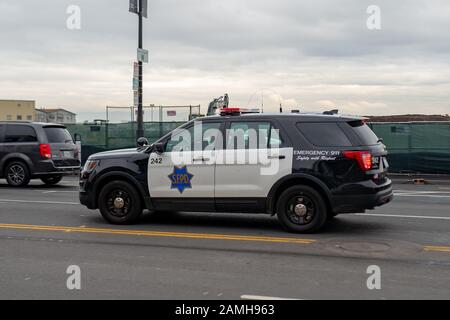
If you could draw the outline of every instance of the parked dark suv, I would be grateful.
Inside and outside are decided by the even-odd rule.
[[[288,230],[294,232],[313,232],[319,230],[327,220],[340,213],[357,213],[383,205],[391,201],[393,197],[391,182],[387,176],[388,165],[386,148],[365,122],[364,118],[333,115],[303,114],[241,114],[232,107],[222,111],[222,116],[205,117],[189,122],[147,147],[106,152],[90,156],[81,174],[80,185],[80,202],[91,209],[99,209],[104,218],[110,223],[125,224],[137,221],[144,208],[161,211],[232,212],[277,214],[280,223]],[[191,149],[184,147],[177,149],[177,145],[190,141],[198,148]],[[246,160],[259,157],[262,161],[254,162]]]
[[[61,181],[62,177],[69,174],[76,174],[80,168],[80,162],[78,156],[78,150],[70,134],[67,130],[65,126],[56,124],[24,122],[0,122],[0,178],[5,178],[9,185],[16,187],[26,186],[31,179],[40,178],[45,184],[54,185]]]

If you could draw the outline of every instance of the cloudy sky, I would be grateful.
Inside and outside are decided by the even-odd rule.
[[[180,105],[201,104],[204,111],[213,98],[229,92],[232,105],[251,107],[260,105],[263,91],[266,110],[277,110],[280,101],[286,110],[293,108],[309,111],[320,111],[336,107],[346,113],[371,115],[413,113],[450,113],[450,2],[446,0],[406,0],[402,1],[372,0],[281,0],[273,1],[251,0],[149,0],[150,16],[144,25],[144,45],[150,52],[150,62],[144,69],[144,104]],[[129,106],[133,102],[131,85],[132,63],[136,58],[137,34],[137,16],[128,12],[128,0],[0,0],[0,99],[35,99],[38,107],[63,107],[79,113],[79,120],[103,117],[106,105]],[[381,30],[369,30],[366,23],[369,15],[366,11],[370,4],[381,8]],[[71,4],[81,8],[81,30],[69,30],[66,23],[69,16],[66,11]]]

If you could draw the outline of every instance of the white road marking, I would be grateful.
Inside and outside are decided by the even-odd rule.
[[[382,214],[373,214],[359,213],[355,213],[357,214],[352,214],[350,215],[363,216],[368,216],[385,217],[404,218],[426,219],[445,220],[450,220],[450,217],[446,217],[430,216],[426,216],[406,215],[402,215]]]
[[[408,193],[404,193],[402,194],[393,194],[397,197],[420,197],[437,198],[450,198],[450,195],[444,195],[426,194],[420,194]]]
[[[272,297],[268,296],[250,295],[241,295],[241,297],[239,298],[246,300],[304,300],[302,299],[290,298]]]
[[[78,202],[67,202],[49,201],[43,201],[25,200],[6,199],[0,199],[0,202],[15,203],[27,203],[46,204],[53,204],[72,205],[80,205],[80,203]]]
[[[436,190],[426,191],[408,190],[394,190],[394,194],[410,193],[421,194],[450,194],[450,191],[444,191]]]

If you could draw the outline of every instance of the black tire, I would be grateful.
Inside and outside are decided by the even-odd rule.
[[[44,184],[49,185],[55,185],[59,183],[62,180],[63,176],[44,176],[46,177],[42,177],[41,180]]]
[[[131,224],[137,221],[141,215],[143,210],[141,196],[140,198],[138,190],[128,182],[122,181],[112,181],[107,184],[101,189],[98,200],[99,208],[103,218],[112,224],[124,225],[125,224]]]
[[[327,217],[327,207],[323,198],[316,190],[308,186],[294,186],[285,190],[280,196],[277,205],[277,216],[280,223],[284,228],[290,232],[299,233],[312,233],[317,231],[325,224]]]
[[[26,164],[20,161],[16,161],[9,163],[5,171],[5,177],[7,181],[8,184],[13,187],[23,187],[29,184],[30,180],[30,175],[29,170]]]

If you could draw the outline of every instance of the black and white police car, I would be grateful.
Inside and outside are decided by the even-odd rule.
[[[91,209],[98,209],[107,221],[114,224],[129,224],[137,221],[144,209],[159,211],[264,213],[278,216],[280,224],[290,232],[313,232],[319,230],[328,219],[343,213],[360,213],[388,203],[394,198],[390,179],[386,175],[388,168],[386,147],[365,122],[364,118],[350,116],[315,114],[244,114],[237,109],[228,108],[222,110],[221,115],[201,118],[191,121],[163,137],[153,144],[132,149],[104,152],[90,156],[81,173],[79,194],[81,203]]]

